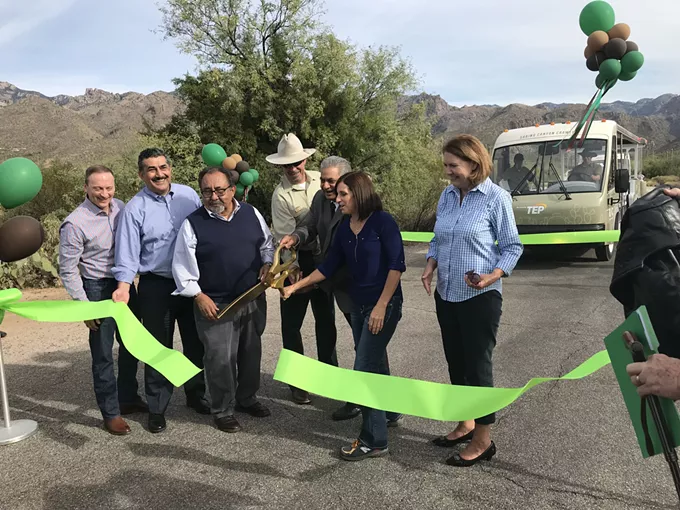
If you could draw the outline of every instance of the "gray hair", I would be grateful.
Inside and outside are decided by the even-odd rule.
[[[324,169],[333,167],[338,168],[340,175],[343,175],[352,171],[350,163],[345,159],[341,157],[337,156],[329,156],[322,161],[320,165],[320,171],[323,171]]]

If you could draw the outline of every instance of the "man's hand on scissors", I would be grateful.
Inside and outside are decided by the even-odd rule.
[[[271,264],[264,264],[261,268],[259,272],[259,280],[262,281],[265,279],[270,270],[271,266]]]

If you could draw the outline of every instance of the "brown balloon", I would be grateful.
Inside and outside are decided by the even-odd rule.
[[[595,54],[595,50],[593,50],[588,46],[587,46],[584,51],[584,57],[587,59],[594,55]]]
[[[607,58],[620,59],[624,56],[627,51],[627,42],[620,38],[615,38],[610,40],[604,48],[604,52]]]
[[[236,163],[240,162],[244,159],[238,154],[232,154],[230,157],[236,161]]]
[[[625,52],[638,51],[639,51],[639,47],[638,46],[635,42],[631,41],[628,41],[626,42],[627,46],[627,51]]]
[[[235,185],[239,182],[240,177],[239,173],[235,170],[230,170],[229,172],[231,179],[232,185],[236,186]]]
[[[236,167],[237,161],[234,160],[233,157],[228,157],[224,159],[222,163],[222,167],[226,170],[234,170]]]
[[[240,174],[246,172],[250,169],[249,163],[245,161],[241,161],[237,163],[236,167],[236,171]]]
[[[603,31],[594,31],[588,38],[588,47],[592,50],[596,52],[601,50],[603,46],[609,42],[609,37],[607,33]]]
[[[42,245],[45,237],[45,232],[40,222],[33,218],[28,216],[16,216],[8,220],[0,226],[0,261],[5,262],[14,262],[28,257],[38,251]]]
[[[615,25],[608,31],[608,35],[610,39],[620,38],[626,41],[630,37],[631,31],[630,26],[625,23],[619,23]]]

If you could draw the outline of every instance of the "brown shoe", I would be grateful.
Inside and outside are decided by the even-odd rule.
[[[130,434],[131,430],[129,426],[124,419],[120,416],[110,419],[104,419],[104,425],[105,429],[110,433],[114,435],[125,435]]]

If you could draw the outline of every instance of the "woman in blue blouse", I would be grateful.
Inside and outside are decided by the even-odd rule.
[[[401,274],[406,270],[403,244],[398,226],[392,216],[382,210],[381,200],[375,192],[369,176],[362,172],[350,172],[340,177],[337,183],[337,202],[345,217],[339,226],[326,259],[311,275],[281,290],[284,300],[301,288],[316,284],[333,275],[341,266],[346,265],[351,275],[350,294],[354,304],[351,320],[356,352],[354,370],[389,375],[386,348],[402,315],[403,296],[400,282]],[[350,445],[342,448],[340,454],[342,459],[354,461],[387,454],[387,426],[396,423],[400,416],[394,413],[362,407],[363,423],[359,438]]]
[[[513,213],[511,195],[489,179],[492,163],[488,151],[478,139],[469,135],[460,135],[447,143],[443,148],[444,170],[451,183],[442,193],[438,205],[434,236],[427,255],[427,264],[422,276],[423,284],[429,296],[434,272],[437,268],[437,284],[435,292],[436,311],[441,332],[451,383],[457,385],[493,387],[492,354],[502,313],[501,278],[510,275],[523,251]],[[497,450],[490,436],[490,426],[495,420],[495,414],[461,423],[449,434],[432,440],[435,445],[446,447],[469,441],[464,449],[447,460],[447,464],[455,466],[470,466],[481,460],[490,460]]]

